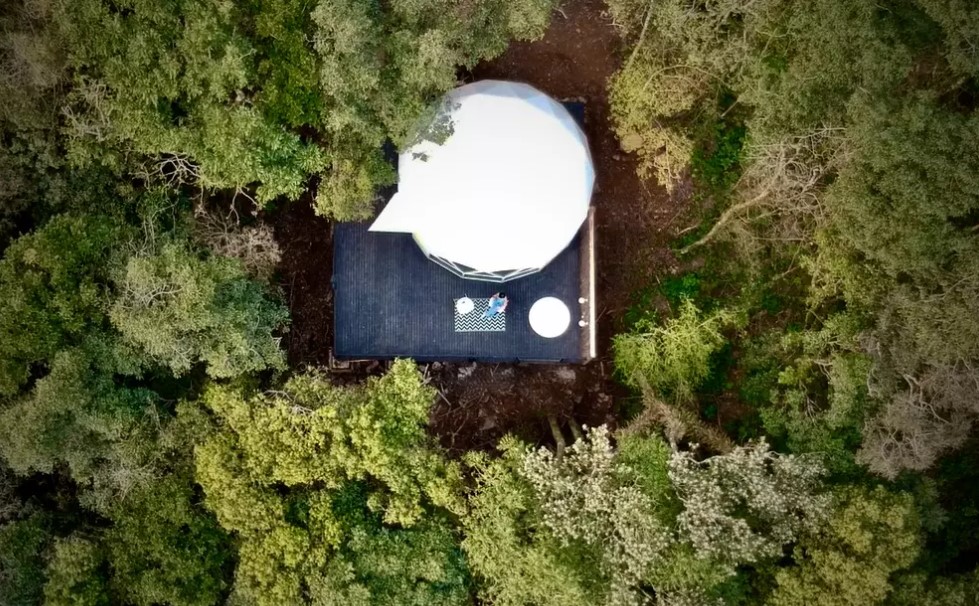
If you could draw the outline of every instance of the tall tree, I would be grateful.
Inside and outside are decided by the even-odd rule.
[[[197,481],[204,487],[206,503],[226,530],[238,535],[240,544],[233,594],[253,603],[367,604],[371,603],[458,604],[468,601],[467,577],[451,519],[462,511],[459,469],[428,442],[424,429],[433,395],[410,362],[398,361],[386,375],[357,388],[336,388],[323,375],[298,375],[277,392],[247,394],[235,388],[214,386],[204,394],[204,410],[185,406],[185,415],[211,415],[214,425],[195,453]]]
[[[287,321],[288,313],[283,307],[266,299],[261,285],[248,279],[239,260],[216,256],[205,259],[183,243],[167,242],[148,254],[137,254],[129,258],[116,280],[118,294],[109,312],[113,325],[121,334],[125,342],[142,351],[151,359],[168,367],[176,374],[187,372],[196,363],[206,361],[209,375],[216,377],[227,378],[270,367],[283,368],[284,360],[275,331]]]
[[[737,568],[780,558],[783,547],[817,526],[827,512],[827,498],[821,494],[821,466],[803,459],[779,457],[762,444],[699,462],[688,452],[673,452],[660,438],[636,432],[624,434],[615,449],[605,427],[593,429],[560,456],[545,449],[532,450],[509,438],[501,443],[503,457],[492,461],[484,456],[470,457],[478,479],[464,524],[467,533],[463,544],[475,573],[484,580],[481,596],[496,604],[645,604],[656,603],[673,604],[738,602]]]
[[[814,601],[832,606],[883,604],[891,589],[890,578],[893,572],[907,567],[914,562],[921,544],[919,524],[910,496],[890,493],[883,487],[873,489],[845,488],[837,494],[838,506],[828,524],[809,538],[802,540],[794,553],[796,565],[776,572],[777,586],[771,597],[771,606],[788,606],[809,604]]]
[[[501,53],[511,37],[532,38],[543,34],[554,0],[484,1],[462,4],[444,1],[396,2],[385,5],[348,1],[313,2],[249,1],[236,5],[216,0],[132,0],[121,5],[107,0],[56,3],[47,23],[64,48],[59,78],[72,82],[66,99],[58,102],[66,119],[65,134],[71,159],[79,165],[98,161],[172,184],[189,183],[206,188],[253,191],[259,204],[280,197],[299,198],[313,175],[323,178],[316,205],[319,212],[345,219],[370,216],[375,186],[393,176],[380,151],[387,138],[403,144],[439,95],[456,85],[456,70]]]
[[[822,320],[843,309],[858,324],[853,337],[831,344],[820,357],[821,372],[796,374],[796,410],[783,415],[783,400],[768,408],[767,419],[791,417],[783,429],[810,443],[831,446],[821,425],[832,418],[831,406],[846,402],[865,439],[858,460],[890,478],[905,470],[926,470],[947,450],[962,444],[974,419],[976,317],[975,229],[977,168],[974,87],[975,51],[969,27],[977,12],[959,0],[901,0],[885,5],[866,0],[844,3],[828,0],[800,3],[781,0],[727,0],[706,3],[609,0],[610,10],[635,48],[609,86],[614,120],[623,146],[640,152],[644,166],[657,167],[667,185],[678,177],[696,151],[712,143],[693,140],[693,133],[734,119],[746,128],[745,141],[724,194],[728,204],[713,227],[684,253],[708,244],[734,248],[756,268],[771,268],[773,258],[806,271],[805,292],[798,304],[810,307],[812,335],[823,332]]]

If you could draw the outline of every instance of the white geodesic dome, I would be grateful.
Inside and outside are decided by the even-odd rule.
[[[475,279],[503,281],[539,271],[569,244],[587,216],[595,175],[586,137],[564,106],[528,84],[485,79],[450,91],[442,105],[451,121],[451,134],[440,144],[429,140],[418,143],[400,153],[398,191],[369,229],[376,231],[412,233],[417,243],[429,258],[460,275]]]

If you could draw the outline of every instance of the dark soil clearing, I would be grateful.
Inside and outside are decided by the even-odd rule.
[[[332,232],[329,222],[313,213],[313,202],[310,196],[304,196],[276,215],[274,225],[276,237],[282,250],[282,258],[279,268],[281,286],[285,292],[290,310],[292,325],[283,340],[291,368],[327,367],[332,343],[333,319],[333,297],[331,285],[333,252],[332,247]]]
[[[430,364],[425,370],[441,394],[432,414],[432,428],[446,447],[455,450],[490,447],[504,434],[510,431],[532,441],[548,440],[548,417],[590,425],[615,422],[614,395],[621,393],[611,377],[609,342],[633,292],[656,281],[656,276],[676,270],[676,261],[666,244],[677,234],[676,221],[688,207],[687,197],[672,199],[661,187],[637,178],[635,160],[623,153],[611,128],[605,85],[620,63],[618,35],[605,12],[603,0],[573,0],[564,4],[542,41],[514,44],[497,60],[476,66],[471,79],[495,78],[527,82],[561,100],[582,100],[586,106],[586,129],[596,167],[597,181],[594,199],[597,223],[597,291],[599,318],[599,359],[583,366]],[[331,245],[328,222],[313,216],[308,200],[301,200],[280,213],[275,230],[283,248],[282,281],[292,312],[293,326],[285,341],[292,366],[326,366],[332,336]]]

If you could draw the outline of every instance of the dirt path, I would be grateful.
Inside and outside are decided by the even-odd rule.
[[[586,107],[586,129],[598,174],[595,196],[598,254],[599,359],[585,366],[472,365],[432,364],[425,370],[441,394],[432,413],[432,429],[451,450],[491,447],[505,433],[512,432],[534,441],[549,439],[548,415],[591,425],[615,421],[614,397],[619,391],[611,377],[609,342],[623,313],[628,307],[631,294],[674,268],[676,263],[666,245],[676,232],[675,221],[686,207],[653,183],[637,179],[634,160],[622,153],[611,129],[605,86],[619,64],[619,38],[604,11],[604,0],[567,0],[542,41],[513,44],[504,55],[473,70],[472,79],[496,78],[528,82],[559,99],[584,100]],[[284,249],[282,284],[292,308],[293,328],[285,340],[293,367],[325,365],[332,336],[332,300],[330,292],[330,241],[326,222],[313,216],[308,204],[299,201],[281,214],[275,227]]]
[[[287,353],[290,367],[300,369],[307,367],[326,367],[329,362],[329,353],[333,340],[332,252],[332,234],[329,222],[313,213],[313,198],[307,194],[274,215],[274,230],[282,251],[282,258],[279,266],[280,284],[285,293],[290,310],[291,325],[282,342]]]

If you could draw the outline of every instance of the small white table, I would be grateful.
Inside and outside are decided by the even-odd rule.
[[[468,297],[463,297],[455,301],[456,311],[461,315],[467,314],[473,311],[474,307],[474,303],[472,299]]]
[[[552,297],[545,297],[536,301],[529,310],[529,322],[533,330],[539,335],[546,338],[555,338],[564,334],[570,325],[571,315],[568,306],[558,298]]]

